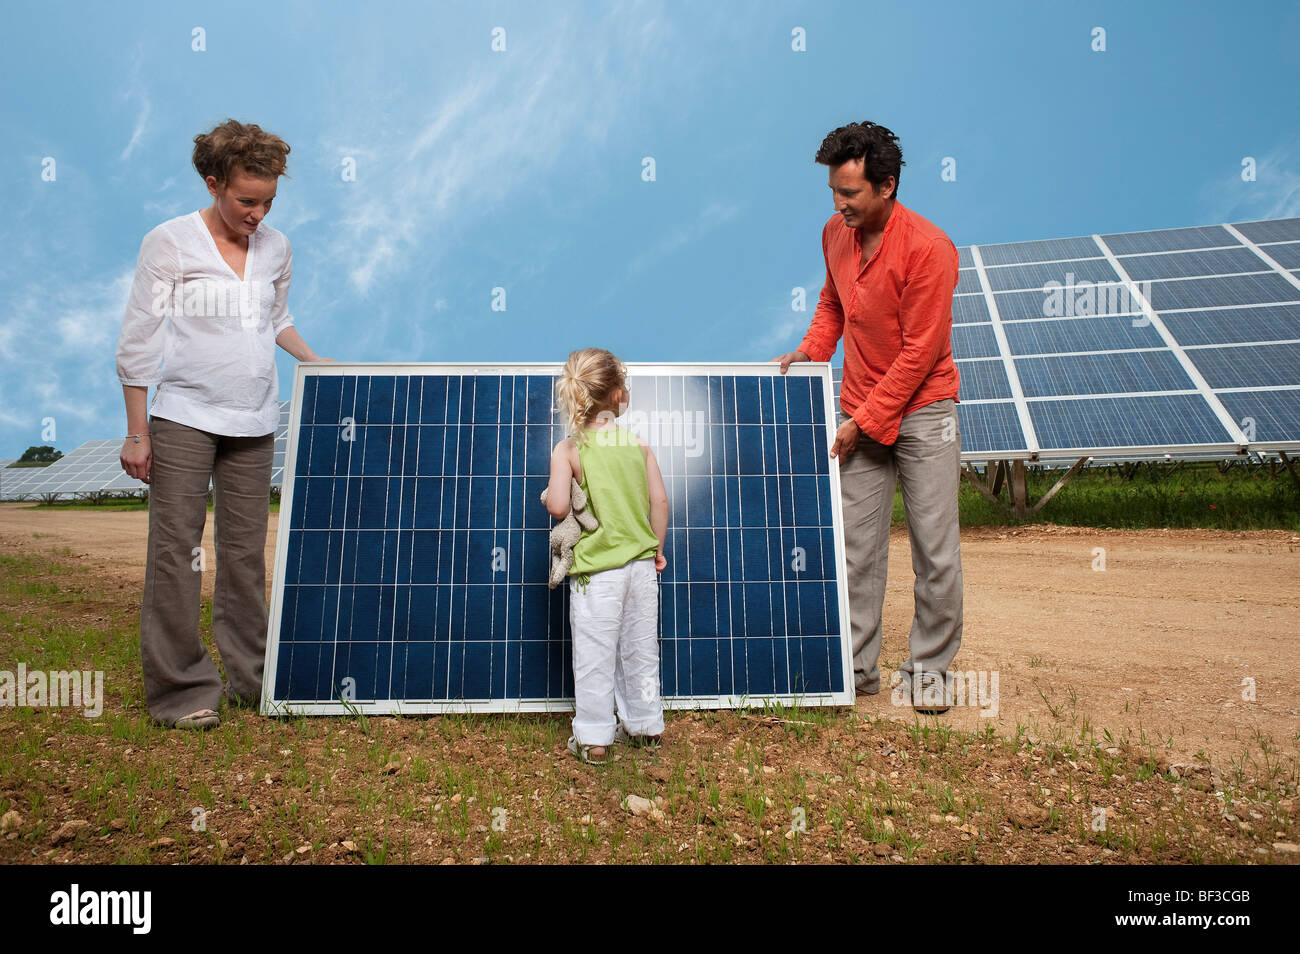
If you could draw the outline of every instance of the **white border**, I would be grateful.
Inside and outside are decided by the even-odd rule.
[[[559,373],[561,363],[460,362],[423,363],[359,362],[351,363],[299,363],[295,368],[273,572],[272,602],[269,611],[261,707],[262,715],[347,715],[361,713],[372,715],[533,712],[572,712],[573,699],[529,699],[405,700],[293,703],[273,698],[278,666],[279,632],[283,609],[283,581],[285,577],[304,386],[307,376],[362,375],[376,370],[395,375],[427,375],[445,373]],[[853,706],[855,699],[845,545],[838,467],[828,463],[839,601],[842,689],[839,693],[702,696],[664,696],[665,709],[719,709],[759,707],[773,703],[807,706]],[[734,363],[680,362],[672,363],[625,363],[630,375],[682,375],[692,373],[761,376],[777,375],[777,366],[771,362]],[[837,420],[830,362],[801,362],[790,365],[789,375],[822,378],[827,429],[826,450],[830,447]]]

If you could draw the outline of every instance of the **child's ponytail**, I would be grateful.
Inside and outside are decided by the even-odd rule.
[[[617,388],[626,388],[626,369],[612,353],[604,349],[590,348],[573,351],[569,356],[559,376],[556,387],[557,400],[568,434],[580,444],[584,439],[583,430],[592,420],[599,409],[606,405]]]

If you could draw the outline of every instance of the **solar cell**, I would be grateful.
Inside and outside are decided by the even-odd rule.
[[[1029,409],[1043,454],[1064,453],[1079,456],[1101,448],[1121,446],[1134,449],[1216,445],[1231,454],[1236,444],[1201,396],[1193,394],[1115,398],[1099,398],[1029,401]]]
[[[999,358],[990,360],[970,360],[958,361],[960,401],[1010,399],[1012,394],[1003,363]]]
[[[1234,227],[1251,241],[1256,243],[1294,241],[1300,240],[1300,218],[1285,218],[1287,219],[1266,220],[1248,223],[1236,223]]]
[[[1072,238],[979,246],[985,265],[1024,264],[1029,263],[1095,257],[1099,249],[1090,237]]]
[[[1001,353],[992,326],[988,324],[970,324],[952,327],[951,341],[954,354],[959,354],[964,358],[998,357]]]
[[[378,711],[566,709],[571,704],[566,589],[547,590],[549,518],[537,498],[548,482],[550,449],[562,433],[552,409],[555,366],[412,366],[301,367],[295,380],[295,414],[282,509],[264,707],[323,713],[347,711],[341,700]],[[766,698],[842,704],[852,701],[837,474],[827,458],[832,416],[828,366],[796,364],[784,378],[765,366],[630,366],[628,426],[644,433],[659,459],[672,507],[660,596],[663,689],[669,706],[728,706]]]
[[[1291,387],[1284,390],[1219,393],[1219,398],[1233,418],[1251,440],[1253,448],[1262,450],[1295,448],[1296,435],[1300,433],[1300,387]]]
[[[1300,304],[1182,312],[1163,312],[1160,318],[1178,342],[1186,346],[1243,342],[1262,342],[1300,338]]]
[[[1194,385],[1171,352],[1166,350],[1026,358],[1016,358],[1016,367],[1026,397],[1152,392],[1192,389]]]
[[[1293,269],[1300,268],[1300,242],[1283,243],[1261,246],[1261,250],[1280,264],[1284,269]]]
[[[1296,369],[1300,367],[1300,343],[1218,348],[1197,348],[1188,350],[1187,354],[1212,388],[1262,388],[1297,385]]]
[[[982,323],[990,321],[990,316],[984,296],[980,295],[954,295],[952,312],[954,325],[973,323]]]
[[[1004,321],[1023,320],[1048,317],[1066,317],[1108,314],[1134,314],[1139,312],[1140,305],[1123,284],[1117,282],[1104,285],[1073,286],[1053,289],[998,293],[995,297],[1000,318]]]
[[[1116,255],[1147,252],[1199,249],[1240,245],[1222,226],[1207,226],[1102,235],[1102,239]]]
[[[992,454],[1002,453],[1023,454],[1026,449],[1026,441],[1015,406],[1012,402],[971,404],[963,401],[957,404],[963,459],[981,459]]]
[[[1195,277],[1269,271],[1269,266],[1250,249],[1240,247],[1157,255],[1128,256],[1121,259],[1123,267],[1134,281],[1162,278]]]
[[[1171,310],[1234,305],[1300,301],[1300,290],[1276,273],[1230,277],[1157,281],[1151,283],[1151,304],[1157,310]]]
[[[1081,282],[1115,282],[1120,281],[1114,270],[1104,258],[1087,259],[1014,266],[1003,266],[986,269],[990,285],[995,292],[1025,290],[1040,292],[1050,283],[1054,282],[1063,286],[1075,285]]]
[[[1100,316],[1085,318],[1007,322],[1003,326],[1011,353],[1015,355],[1048,354],[1064,352],[1095,351],[1158,347],[1165,344],[1151,322],[1139,317],[1129,316]]]

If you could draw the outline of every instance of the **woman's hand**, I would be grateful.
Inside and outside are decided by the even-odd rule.
[[[130,476],[146,483],[151,483],[151,464],[152,460],[151,443],[147,434],[140,438],[138,444],[134,438],[126,438],[119,458],[124,471]]]

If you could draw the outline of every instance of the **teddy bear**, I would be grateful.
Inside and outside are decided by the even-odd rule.
[[[548,586],[553,589],[563,581],[573,565],[574,555],[573,547],[581,537],[583,530],[593,531],[600,526],[595,516],[587,510],[587,497],[576,479],[572,479],[570,491],[571,512],[551,530],[549,538],[552,559]],[[541,495],[542,504],[546,503],[548,490],[544,490]]]

